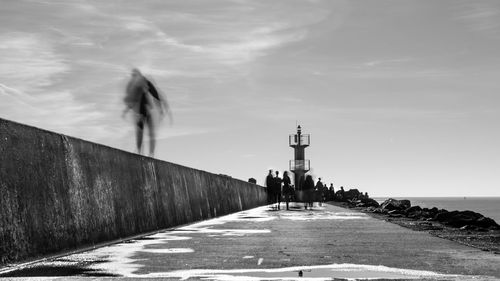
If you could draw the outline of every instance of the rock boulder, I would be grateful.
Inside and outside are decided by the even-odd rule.
[[[390,198],[386,200],[380,205],[380,208],[389,211],[394,210],[403,211],[411,207],[411,204],[409,200],[398,200]]]
[[[422,208],[419,206],[413,206],[411,207],[406,209],[405,212],[406,216],[410,218],[420,219],[422,216]]]
[[[351,189],[349,190],[344,192],[343,198],[341,198],[345,201],[348,201],[357,199],[360,195],[360,193],[358,189]]]
[[[490,228],[497,229],[500,227],[493,219],[485,217],[482,214],[467,210],[465,211],[454,211],[448,212],[444,210],[438,212],[434,218],[434,220],[438,221],[444,224],[454,227],[461,228],[465,226],[475,226],[485,228]]]
[[[358,200],[354,203],[356,203],[356,207],[372,207],[376,208],[379,207],[379,203],[375,200],[371,198],[363,198]]]

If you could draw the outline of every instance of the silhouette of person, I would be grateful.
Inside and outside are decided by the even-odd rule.
[[[269,172],[266,178],[266,184],[268,195],[268,202],[269,204],[273,204],[274,194],[274,184],[275,186],[274,178],[272,172],[272,170],[269,170]]]
[[[326,202],[327,200],[328,192],[328,188],[326,184],[327,183],[323,184],[322,191],[322,198],[321,196],[322,202]]]
[[[340,192],[340,200],[343,201],[345,197],[345,193],[344,188],[342,185],[340,188],[339,194]]]
[[[322,181],[321,183],[321,178],[318,178],[318,180],[315,187],[316,195],[318,195],[319,202],[319,206],[322,206],[323,199],[324,193],[324,187]]]
[[[283,173],[283,193],[286,204],[286,210],[289,210],[289,204],[292,193],[291,181],[286,170]]]
[[[318,178],[318,180],[315,187],[317,191],[318,190],[322,190],[323,186],[322,181],[321,183],[321,178]]]
[[[135,116],[136,134],[136,141],[137,153],[142,154],[143,133],[145,125],[148,127],[150,144],[149,147],[149,156],[153,157],[155,148],[155,127],[153,117],[153,107],[158,106],[161,117],[166,111],[170,118],[171,123],[172,121],[171,112],[166,99],[161,96],[158,90],[151,81],[144,77],[140,71],[136,68],[132,69],[131,77],[126,88],[126,95],[124,99],[126,106],[121,117],[124,117],[129,110],[133,111]]]
[[[312,208],[313,204],[313,196],[314,188],[315,188],[313,179],[311,175],[307,175],[304,182],[304,188],[306,196],[306,201],[305,208],[306,210],[308,206]]]
[[[329,194],[328,198],[329,202],[330,200],[334,200],[335,195],[335,191],[334,188],[333,183],[331,183],[329,189]]]
[[[276,175],[274,179],[275,185],[275,198],[273,203],[277,202],[277,209],[280,210],[281,196],[281,186],[282,180],[279,176],[279,171],[275,171]]]

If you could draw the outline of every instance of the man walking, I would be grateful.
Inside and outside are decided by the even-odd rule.
[[[170,109],[166,100],[159,93],[159,92],[152,82],[142,75],[142,73],[136,68],[132,70],[131,78],[126,87],[126,95],[124,100],[126,107],[122,115],[123,118],[129,110],[133,111],[135,116],[136,140],[137,153],[142,154],[143,133],[145,125],[148,129],[150,142],[149,149],[149,156],[153,157],[155,148],[155,128],[153,112],[153,107],[158,106],[160,115],[163,116],[164,112],[166,111],[172,121]]]

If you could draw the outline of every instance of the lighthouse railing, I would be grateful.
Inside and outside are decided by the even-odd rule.
[[[297,134],[293,134],[295,135],[289,135],[289,145],[293,147],[294,146],[298,146],[299,144],[299,135]],[[310,144],[310,135],[308,134],[303,134],[305,135],[300,135],[300,145],[303,146],[309,146]]]
[[[289,165],[289,169],[292,171],[305,171],[305,172],[310,170],[310,160],[306,159],[307,160],[290,160]]]

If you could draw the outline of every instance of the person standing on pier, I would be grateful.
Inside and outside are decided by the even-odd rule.
[[[315,188],[317,191],[321,191],[323,188],[323,184],[320,177],[319,179],[318,177],[318,180],[316,184]]]
[[[335,196],[335,192],[334,188],[333,183],[331,183],[329,188],[329,192],[328,201],[330,201],[334,200]]]
[[[340,195],[339,196],[338,200],[340,201],[344,201],[345,193],[344,188],[345,187],[341,186],[339,191],[336,192]]]
[[[273,203],[277,202],[277,209],[280,210],[281,196],[282,180],[279,176],[279,171],[275,171],[276,175],[274,179],[275,183],[275,198]]]
[[[274,184],[275,186],[274,178],[272,172],[272,170],[269,170],[269,172],[266,178],[266,183],[268,198],[268,204],[273,204],[274,202]]]
[[[283,176],[283,191],[284,199],[286,203],[286,210],[289,210],[289,204],[290,198],[292,194],[292,189],[290,185],[291,183],[291,181],[288,175],[287,171],[284,171]]]
[[[319,206],[323,206],[322,205],[324,194],[324,187],[322,181],[321,183],[321,178],[319,178],[317,183],[316,184],[315,189],[317,196],[318,194]]]
[[[307,175],[305,179],[304,184],[303,190],[305,191],[305,209],[307,209],[308,205],[311,209],[313,206],[313,194],[315,186],[314,185],[314,181],[311,175]]]
[[[136,135],[136,145],[138,154],[142,154],[143,132],[146,125],[148,129],[150,142],[149,149],[149,156],[153,157],[155,148],[155,129],[153,108],[158,107],[160,116],[164,116],[165,110],[168,115],[172,123],[172,115],[166,99],[161,96],[158,90],[151,81],[144,77],[138,69],[134,68],[132,71],[131,76],[126,88],[126,95],[124,100],[126,107],[122,115],[123,118],[131,108],[135,115]]]

